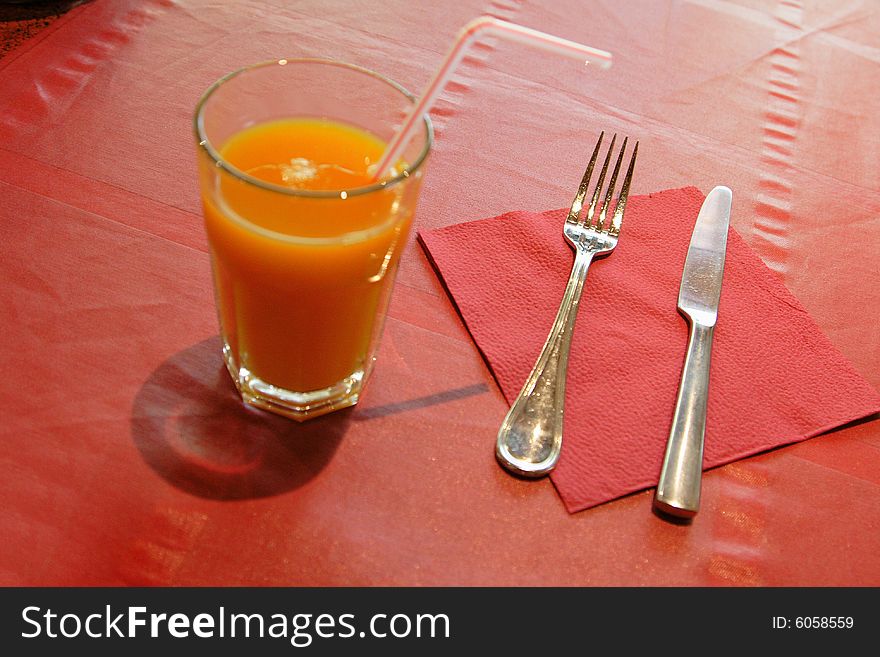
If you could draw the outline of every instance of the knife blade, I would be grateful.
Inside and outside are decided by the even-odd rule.
[[[679,517],[692,518],[699,510],[710,362],[714,328],[717,322],[732,199],[731,189],[718,185],[706,197],[697,218],[684,265],[678,299],[678,308],[689,324],[688,343],[671,427],[658,485],[655,494],[654,505],[658,510]]]

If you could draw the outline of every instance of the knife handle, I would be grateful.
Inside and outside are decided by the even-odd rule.
[[[659,481],[654,500],[655,508],[672,515],[687,518],[693,517],[699,509],[708,390],[709,368],[714,328],[689,319],[689,332],[688,345],[671,428]]]

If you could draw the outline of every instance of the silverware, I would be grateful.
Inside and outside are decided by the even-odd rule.
[[[709,194],[701,207],[690,243],[682,276],[677,307],[689,323],[689,339],[673,419],[654,504],[661,511],[680,517],[693,517],[699,509],[710,360],[714,328],[716,324],[726,249],[732,194],[727,187],[717,186]]]
[[[535,365],[520,393],[504,419],[497,436],[496,455],[500,463],[511,472],[528,477],[538,477],[550,472],[556,465],[561,451],[566,377],[570,343],[580,297],[589,266],[594,257],[608,254],[616,247],[638,150],[638,141],[633,150],[616,204],[612,204],[614,191],[627,143],[626,137],[621,147],[601,207],[599,201],[616,140],[614,135],[607,153],[585,217],[581,217],[583,205],[604,136],[603,131],[597,142],[564,225],[564,236],[575,252],[575,259],[557,316]],[[612,206],[615,210],[606,224],[606,214]]]

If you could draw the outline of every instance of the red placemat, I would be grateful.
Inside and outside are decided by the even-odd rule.
[[[697,188],[690,187],[630,198],[619,244],[612,256],[594,261],[588,274],[572,344],[568,376],[563,452],[551,477],[568,510],[575,512],[657,484],[687,341],[687,325],[676,309],[681,273],[694,223],[704,197]],[[826,338],[795,297],[731,229],[711,366],[704,467],[709,468],[789,443],[798,442],[880,411],[880,396]],[[564,209],[537,214],[518,212],[455,225],[419,234],[424,246],[509,403],[517,396],[544,342],[561,299],[574,255],[562,238]]]

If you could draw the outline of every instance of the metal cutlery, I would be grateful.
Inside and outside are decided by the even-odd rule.
[[[588,269],[594,257],[610,254],[617,245],[638,150],[638,142],[634,147],[617,200],[613,202],[614,192],[627,144],[626,137],[619,151],[602,203],[602,191],[617,137],[613,137],[591,196],[589,207],[583,212],[584,203],[604,136],[603,131],[597,142],[563,227],[564,238],[575,251],[574,264],[555,320],[535,365],[504,420],[497,435],[496,456],[500,463],[511,472],[528,477],[538,477],[550,472],[558,461],[562,445],[566,374],[571,340],[581,294]]]
[[[731,190],[719,185],[708,194],[700,210],[690,243],[682,276],[677,308],[689,323],[688,344],[672,423],[654,503],[655,508],[678,517],[692,518],[699,510],[711,350],[718,309],[724,265],[732,196]]]

